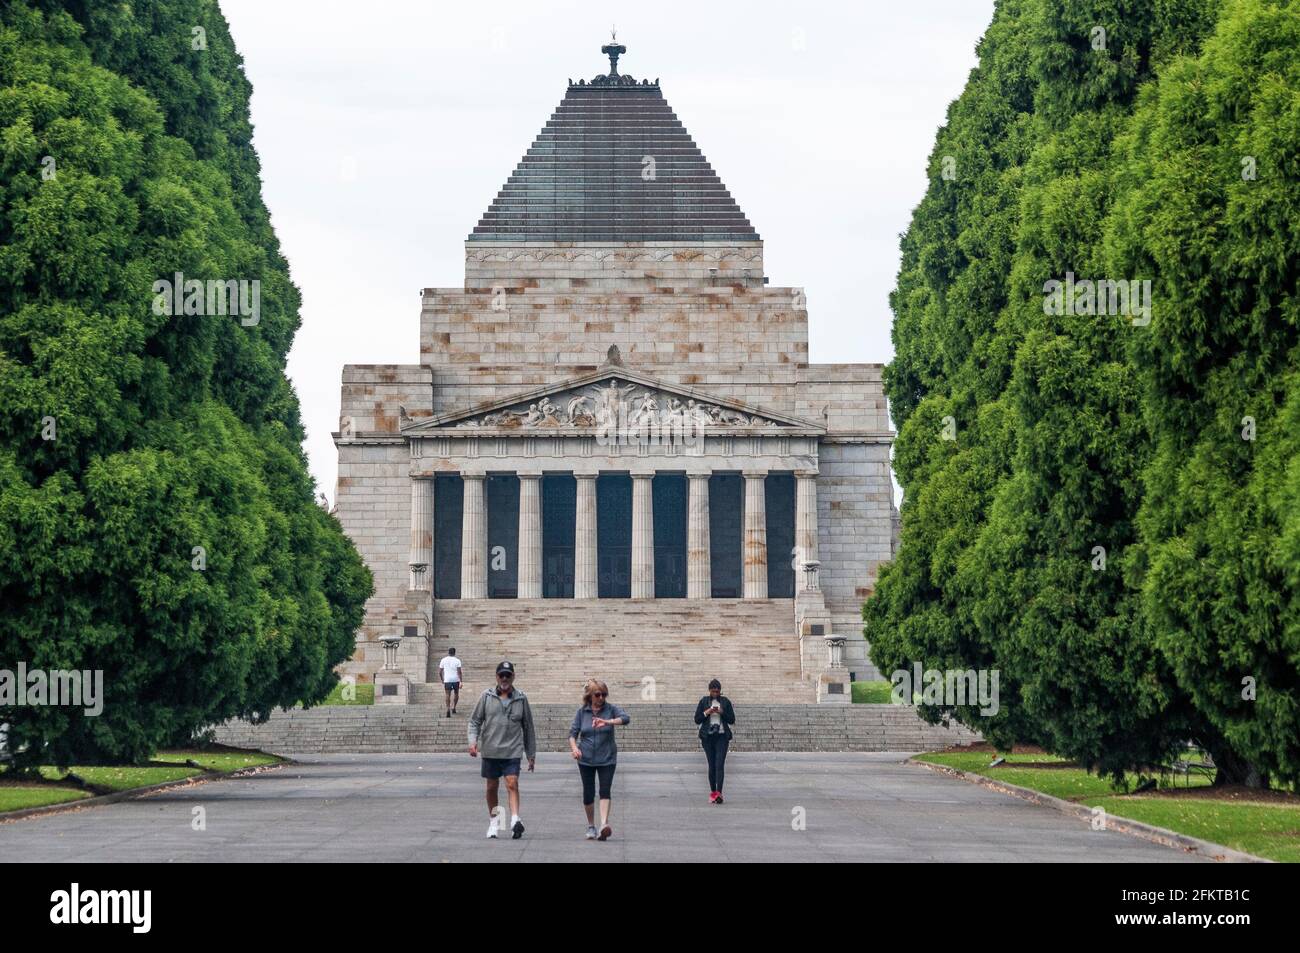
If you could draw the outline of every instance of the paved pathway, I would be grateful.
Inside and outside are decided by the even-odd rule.
[[[727,804],[709,805],[703,754],[624,753],[616,777],[612,841],[585,842],[577,768],[566,754],[542,754],[536,774],[522,777],[524,839],[486,840],[487,821],[477,763],[464,755],[412,754],[303,756],[295,763],[249,777],[189,786],[123,802],[0,824],[0,857],[7,861],[552,861],[604,859],[622,861],[1180,861],[1201,859],[1118,832],[1102,831],[1052,810],[901,762],[904,755],[889,753],[738,753],[728,759]],[[193,807],[205,807],[207,831],[192,831]],[[792,830],[795,808],[803,808],[806,830]]]

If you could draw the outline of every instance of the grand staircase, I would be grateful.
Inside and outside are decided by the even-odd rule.
[[[816,700],[815,684],[801,676],[799,641],[794,631],[793,600],[713,599],[703,603],[678,599],[636,600],[503,600],[445,601],[436,603],[428,684],[413,684],[411,702],[442,704],[443,692],[432,669],[452,645],[463,662],[463,697],[472,698],[493,684],[496,663],[507,658],[517,667],[517,683],[533,702],[577,705],[588,676],[606,680],[615,702],[695,703],[706,691],[709,680],[716,677],[735,703],[804,703]]]
[[[216,740],[224,744],[291,755],[297,753],[463,752],[466,748],[467,719],[477,694],[462,697],[459,713],[448,720],[440,707],[421,705],[336,706],[274,713],[267,723],[257,726],[234,720],[215,729]],[[978,742],[980,736],[964,728],[926,725],[912,708],[890,705],[738,705],[733,748],[751,751],[922,751]],[[693,718],[694,704],[631,704],[623,705],[633,722],[618,733],[620,751],[691,751],[700,748]],[[566,752],[568,732],[577,704],[542,704],[532,705],[537,728],[539,752]]]

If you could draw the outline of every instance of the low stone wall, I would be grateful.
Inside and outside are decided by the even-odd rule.
[[[266,724],[255,726],[238,720],[216,728],[217,742],[276,753],[455,752],[466,748],[466,720],[474,700],[464,697],[459,713],[449,720],[441,707],[426,705],[382,706],[335,706],[275,713]],[[961,726],[929,726],[910,708],[885,704],[840,706],[794,705],[738,706],[733,749],[751,751],[921,751],[979,742],[981,736]],[[699,747],[693,705],[627,705],[633,723],[619,731],[619,748],[624,751],[690,751]],[[568,731],[576,705],[533,705],[540,751],[566,751]]]

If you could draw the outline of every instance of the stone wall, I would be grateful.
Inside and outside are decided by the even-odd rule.
[[[746,388],[754,384],[774,410],[792,412],[798,364],[807,364],[806,314],[794,289],[751,289],[732,285],[703,288],[669,289],[642,293],[511,289],[499,295],[455,289],[426,289],[421,316],[421,361],[434,369],[438,414],[463,409],[533,387],[597,370],[611,345],[617,345],[626,366],[682,384],[724,384],[726,393],[748,401]]]
[[[478,289],[535,287],[565,289],[618,289],[697,285],[715,282],[758,288],[763,286],[763,254],[761,242],[697,242],[688,247],[672,242],[527,242],[467,241],[465,248],[465,290]]]
[[[872,436],[886,444],[892,442],[893,435],[889,420],[887,402],[883,390],[883,364],[811,364],[798,369],[793,393],[794,403],[789,412],[795,415],[824,425],[830,434]]]
[[[335,437],[339,456],[334,511],[374,576],[375,593],[367,603],[366,614],[353,658],[339,667],[340,674],[368,681],[383,662],[379,636],[416,624],[423,636],[428,626],[410,607],[408,560],[411,498],[408,444],[399,434],[402,408],[415,419],[431,415],[431,372],[423,365],[347,365],[343,371],[339,430]],[[406,665],[422,667],[425,647],[411,639],[403,641],[402,657]]]
[[[892,558],[893,508],[887,444],[867,443],[823,443],[819,449],[818,512],[820,575],[826,605],[832,617],[833,631],[849,636],[845,646],[845,667],[861,681],[880,677],[867,658],[867,645],[862,634],[861,605],[873,591],[880,564]]]
[[[343,439],[378,434],[397,436],[400,428],[400,408],[404,406],[410,417],[418,419],[432,414],[432,370],[426,365],[345,365],[342,376],[339,433]]]

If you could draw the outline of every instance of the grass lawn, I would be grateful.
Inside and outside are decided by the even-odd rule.
[[[354,686],[347,686],[341,683],[333,688],[331,692],[321,704],[326,706],[341,705],[374,705],[374,684],[358,684]],[[344,688],[352,688],[356,696],[350,700],[344,698]]]
[[[880,704],[886,704],[891,703],[892,683],[885,681],[860,681],[851,683],[851,699],[853,703]]]
[[[1258,803],[1245,803],[1193,797],[1168,798],[1140,796],[1117,796],[1084,799],[1088,807],[1099,806],[1109,813],[1155,825],[1281,862],[1300,862],[1300,807]]]
[[[6,768],[0,767],[0,812],[43,806],[194,777],[209,771],[229,772],[243,768],[277,763],[281,760],[271,754],[219,749],[208,750],[175,750],[159,752],[149,764],[121,766],[75,766],[65,771],[48,765],[38,769],[41,780],[34,779],[9,782],[5,777]],[[68,774],[74,774],[85,781],[89,788],[83,788],[68,780]],[[202,766],[197,768],[186,764],[189,759]]]
[[[43,806],[82,799],[91,796],[87,791],[49,785],[16,785],[0,784],[0,813]]]
[[[1049,754],[1006,754],[1007,763],[991,769],[989,764],[995,756],[988,753],[944,753],[919,755],[916,759],[1003,781],[1091,807],[1100,807],[1110,814],[1147,823],[1278,861],[1300,862],[1300,804],[1224,800],[1209,794],[1210,779],[1193,776],[1186,788],[1205,788],[1207,794],[1173,794],[1186,789],[1182,779],[1159,791],[1130,796],[1113,789],[1109,781],[1077,767],[1034,766],[1049,762],[1064,765],[1070,763]]]
[[[77,766],[64,771],[54,767],[43,767],[39,769],[42,776],[51,781],[62,781],[71,773],[76,774],[100,793],[113,792],[178,780],[198,775],[202,770],[180,764],[173,766],[146,765],[142,766]]]
[[[1083,769],[1067,767],[1053,768],[1019,767],[1021,763],[1050,761],[1065,764],[1063,760],[1050,755],[1035,754],[1029,755],[1011,754],[1007,764],[994,768],[987,767],[996,756],[986,753],[949,753],[920,755],[918,759],[972,773],[986,776],[1069,800],[1078,800],[1087,796],[1101,797],[1117,794],[1108,780],[1089,773]]]
[[[193,760],[207,770],[224,772],[278,763],[281,759],[273,755],[263,753],[234,750],[177,750],[160,752],[153,758],[154,762],[171,762],[183,764],[188,760]]]

